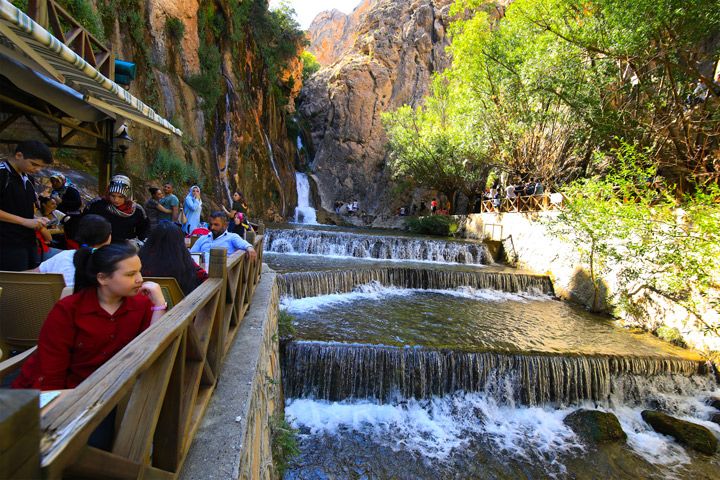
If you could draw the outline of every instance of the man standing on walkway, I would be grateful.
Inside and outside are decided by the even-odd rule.
[[[38,255],[35,231],[45,226],[48,218],[34,218],[38,198],[35,191],[35,179],[30,175],[53,163],[52,154],[47,146],[37,141],[27,141],[19,144],[14,154],[0,164],[0,270],[21,271],[35,268],[38,263]]]
[[[158,200],[160,204],[166,209],[171,211],[171,213],[166,213],[162,211],[159,212],[159,220],[168,220],[177,223],[179,215],[179,200],[173,193],[173,184],[169,182],[164,184],[163,189],[164,197]]]
[[[193,246],[191,250],[192,253],[207,253],[213,248],[226,248],[228,256],[234,253],[238,250],[245,250],[251,259],[257,258],[257,253],[249,242],[246,241],[236,233],[227,232],[227,215],[223,212],[217,211],[210,214],[210,233],[199,238]]]

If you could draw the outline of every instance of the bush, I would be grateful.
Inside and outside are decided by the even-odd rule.
[[[278,327],[279,335],[281,339],[291,338],[295,334],[296,330],[292,323],[295,318],[285,310],[280,310],[278,318]]]
[[[179,19],[172,16],[168,16],[166,20],[165,28],[166,32],[170,39],[178,41],[182,40],[184,36],[185,30],[185,26],[183,22]]]
[[[171,182],[176,185],[180,185],[199,181],[199,175],[198,171],[194,165],[187,162],[173,153],[172,151],[165,149],[159,149],[156,154],[154,160],[150,166],[148,173],[150,178]]]
[[[308,51],[302,51],[301,58],[303,65],[302,77],[304,83],[308,79],[321,68],[321,66],[314,55]]]
[[[687,347],[683,339],[681,332],[677,328],[664,326],[660,326],[655,332],[658,337],[668,342],[681,347]]]
[[[278,478],[282,478],[285,471],[291,459],[300,453],[297,443],[297,430],[291,427],[282,414],[275,413],[270,419],[271,443],[272,457]]]
[[[421,217],[416,218],[412,217],[406,220],[406,228],[413,233],[442,236],[448,236],[456,232],[458,228],[458,223],[453,217],[442,215],[435,215],[431,216]]]

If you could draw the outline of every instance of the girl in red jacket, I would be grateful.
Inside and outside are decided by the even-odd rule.
[[[58,301],[50,312],[41,329],[37,351],[26,361],[19,376],[11,385],[15,388],[34,388],[44,390],[68,389],[75,387],[136,337],[152,323],[163,315],[167,307],[159,285],[152,282],[144,282],[141,273],[141,263],[135,247],[131,243],[123,242],[104,246],[99,249],[83,247],[74,255],[75,273],[74,294]]]

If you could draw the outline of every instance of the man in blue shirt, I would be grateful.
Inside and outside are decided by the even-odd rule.
[[[248,253],[249,258],[253,260],[257,258],[257,253],[254,249],[251,244],[243,239],[238,234],[227,232],[227,216],[223,212],[217,211],[210,214],[210,227],[211,233],[199,238],[190,250],[193,253],[204,253],[208,252],[213,248],[226,248],[228,256],[234,253],[238,250],[244,250]]]

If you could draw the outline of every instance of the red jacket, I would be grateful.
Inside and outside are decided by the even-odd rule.
[[[148,297],[142,294],[125,298],[118,310],[112,316],[100,307],[96,288],[88,288],[58,301],[50,312],[41,329],[37,351],[26,360],[20,374],[12,384],[12,388],[32,388],[47,390],[74,388],[149,326],[152,316],[152,303]]]

